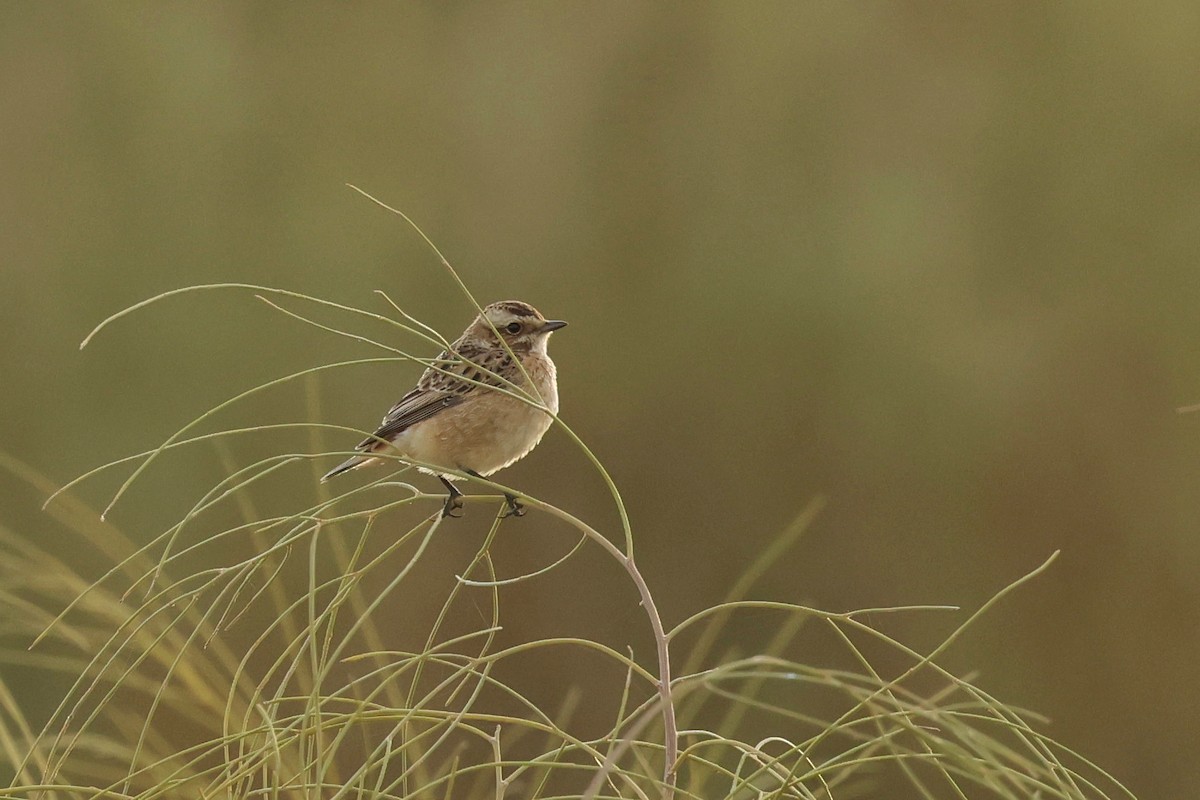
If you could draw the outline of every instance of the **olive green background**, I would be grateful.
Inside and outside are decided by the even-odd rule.
[[[78,341],[107,314],[166,289],[218,280],[270,284],[384,311],[377,288],[452,336],[471,311],[414,232],[343,185],[352,182],[415,217],[482,300],[521,298],[572,324],[553,341],[566,419],[595,449],[624,491],[638,538],[638,553],[668,626],[720,598],[756,554],[816,495],[829,503],[805,538],[756,588],[755,595],[834,609],[943,602],[971,608],[1060,548],[1055,567],[982,620],[943,660],[1004,699],[1049,715],[1048,732],[1108,768],[1142,797],[1188,797],[1200,780],[1195,748],[1200,705],[1200,416],[1175,411],[1200,399],[1200,10],[1194,3],[904,4],[834,2],[657,4],[12,3],[0,7],[0,448],[62,482],[102,462],[155,445],[208,407],[258,382],[329,360],[376,355],[372,349],[304,327],[233,291],[173,299],[121,322],[80,353]],[[504,612],[510,634],[579,633],[651,656],[634,595],[615,568],[588,557],[511,593]],[[169,458],[116,509],[113,521],[143,540],[183,513],[223,471],[211,448]],[[553,432],[535,454],[502,478],[619,533],[600,483],[563,435]],[[414,367],[379,366],[325,374],[318,383],[323,422],[368,428],[417,376]],[[545,562],[574,538],[533,515],[505,531],[500,565],[511,573]],[[2,477],[0,520],[55,551],[75,547],[37,508],[41,498]],[[227,425],[305,420],[302,386],[272,392],[221,419]],[[888,631],[928,648],[963,617],[932,614],[887,621]],[[4,666],[39,721],[60,688],[43,674]],[[232,446],[237,461],[310,446],[299,432]],[[747,615],[729,643],[750,648],[768,639],[777,617]],[[118,482],[116,473],[83,486],[80,495],[101,506]],[[490,513],[476,505],[457,533],[475,545]],[[273,502],[315,496],[307,468]],[[558,682],[588,684],[585,661],[559,671]]]

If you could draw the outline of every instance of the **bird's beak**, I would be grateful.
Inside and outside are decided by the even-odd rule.
[[[558,320],[548,320],[543,323],[541,330],[543,332],[551,332],[566,327],[568,323],[566,321]]]

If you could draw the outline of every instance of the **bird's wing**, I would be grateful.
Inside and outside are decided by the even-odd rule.
[[[390,440],[410,427],[464,401],[479,389],[479,385],[500,386],[504,383],[494,375],[475,365],[480,365],[493,372],[505,367],[510,360],[505,353],[500,359],[489,358],[485,350],[476,352],[459,342],[454,345],[455,351],[443,351],[435,361],[436,366],[427,367],[417,385],[389,410],[377,431],[358,445],[358,450],[371,451],[381,447],[380,440]]]
[[[388,413],[375,433],[361,442],[356,449],[370,451],[382,446],[381,440],[390,440],[414,424],[427,419],[446,409],[463,402],[464,398],[459,395],[427,391],[417,388],[405,395]]]

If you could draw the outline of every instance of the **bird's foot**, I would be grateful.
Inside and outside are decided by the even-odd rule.
[[[525,515],[527,510],[517,499],[515,495],[505,494],[507,509],[501,518],[506,518],[512,516],[521,517]]]
[[[455,514],[452,512],[463,508],[462,492],[457,489],[454,485],[443,476],[438,477],[448,491],[448,495],[442,513],[442,517],[461,518],[462,514]]]
[[[447,496],[442,513],[443,518],[447,517],[457,519],[463,517],[462,513],[456,514],[452,512],[463,509],[463,502],[461,494],[452,494]]]

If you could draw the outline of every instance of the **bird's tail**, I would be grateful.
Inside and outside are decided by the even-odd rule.
[[[353,456],[324,475],[319,481],[323,483],[336,476],[344,472],[349,471],[363,465],[368,462],[374,459],[364,456]]]

